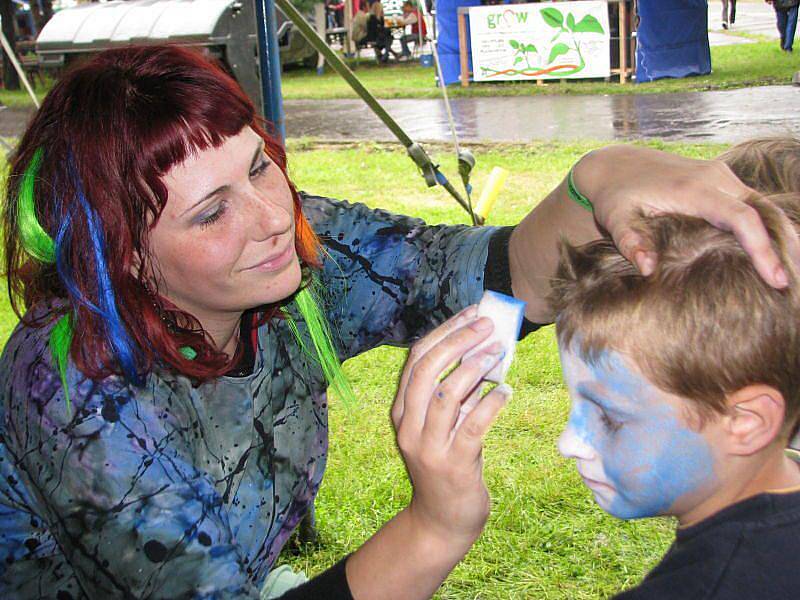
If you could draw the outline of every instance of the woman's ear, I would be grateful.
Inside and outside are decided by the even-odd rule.
[[[782,434],[785,414],[785,402],[781,393],[773,387],[761,384],[756,384],[742,388],[727,397],[728,413],[724,418],[728,450],[733,455],[748,456],[756,453],[773,443]]]

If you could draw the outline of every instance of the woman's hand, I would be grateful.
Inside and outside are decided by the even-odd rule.
[[[412,502],[349,558],[346,565],[348,583],[355,600],[394,598],[413,600],[429,598],[470,548],[482,530],[489,513],[489,497],[482,475],[482,439],[510,394],[508,386],[499,386],[481,398],[481,378],[500,361],[502,349],[497,345],[463,362],[442,379],[443,373],[492,332],[490,319],[477,319],[477,307],[472,306],[443,324],[417,343],[412,349],[401,377],[392,413],[398,443],[414,488]]]
[[[637,266],[643,274],[650,274],[658,257],[641,237],[629,228],[636,214],[655,215],[665,213],[678,213],[701,218],[718,228],[732,232],[753,261],[755,268],[770,285],[780,288],[787,285],[788,279],[779,258],[772,248],[768,235],[756,211],[745,203],[745,199],[756,192],[741,182],[724,162],[715,160],[695,160],[651,149],[622,146],[612,146],[589,154],[576,165],[574,175],[576,186],[593,202],[596,221],[610,234],[622,254]],[[789,250],[796,263],[800,266],[800,243],[795,236],[791,236]]]
[[[398,443],[414,488],[413,499],[408,509],[420,526],[429,532],[437,534],[453,548],[469,548],[482,530],[489,513],[489,496],[482,475],[482,444],[484,435],[508,398],[509,390],[506,386],[496,388],[480,399],[481,380],[501,359],[502,346],[498,343],[463,362],[442,380],[443,373],[469,350],[488,337],[494,327],[488,318],[475,319],[476,307],[470,307],[452,320],[447,322],[418,342],[411,351],[401,378],[392,413]]]
[[[527,302],[526,317],[537,323],[550,323],[553,318],[547,300],[559,258],[558,244],[562,238],[577,246],[610,235],[622,254],[637,266],[643,274],[651,273],[658,259],[652,248],[630,228],[638,214],[653,215],[670,212],[700,217],[717,227],[732,232],[751,257],[757,270],[770,285],[780,288],[787,284],[786,272],[771,246],[767,232],[756,211],[745,203],[745,199],[755,192],[741,182],[722,161],[695,160],[647,148],[628,146],[611,146],[589,153],[574,168],[574,182],[581,193],[590,199],[594,207],[594,215],[569,198],[566,179],[519,224],[512,236],[509,250],[510,266],[514,295]],[[800,243],[796,235],[787,236],[790,255],[800,268]]]

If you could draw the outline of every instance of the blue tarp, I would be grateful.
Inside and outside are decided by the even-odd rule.
[[[447,85],[459,82],[460,69],[457,9],[460,6],[481,6],[480,0],[437,0],[436,5],[437,33],[438,44],[437,45],[444,81]],[[469,41],[469,19],[467,19],[467,38]],[[471,71],[471,57],[468,53],[469,67]]]
[[[707,28],[708,8],[706,0],[640,0],[638,7],[640,19],[637,36],[637,63],[636,82],[640,83],[668,77],[676,78],[699,74],[711,73],[711,62]]]

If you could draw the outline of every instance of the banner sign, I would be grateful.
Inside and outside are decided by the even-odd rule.
[[[474,81],[486,81],[576,78],[602,78],[610,76],[610,41],[607,3],[603,1],[576,1],[572,2],[547,2],[532,4],[516,4],[469,7],[469,19]]]

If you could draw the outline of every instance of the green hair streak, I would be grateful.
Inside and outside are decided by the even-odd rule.
[[[57,321],[50,334],[49,341],[49,345],[54,362],[58,370],[66,402],[67,414],[71,414],[71,404],[69,392],[69,388],[67,384],[67,366],[69,358],[69,354],[73,336],[73,327],[69,315],[64,315]]]
[[[30,162],[24,172],[18,197],[17,212],[17,224],[21,245],[29,255],[40,262],[47,264],[55,264],[55,243],[41,225],[36,215],[35,190],[36,181],[41,165],[44,152],[42,148],[37,148]],[[67,413],[72,412],[67,377],[67,368],[73,333],[73,327],[69,315],[63,315],[52,328],[49,338],[49,346],[54,363],[58,371],[65,397]]]
[[[51,264],[55,262],[55,245],[53,240],[42,227],[36,215],[34,190],[36,181],[43,157],[43,148],[38,148],[34,153],[31,161],[24,172],[18,199],[17,216],[19,236],[23,247],[27,253],[40,262]]]
[[[355,396],[349,382],[344,373],[333,344],[330,328],[328,322],[321,309],[319,299],[315,289],[318,284],[313,277],[311,282],[296,293],[293,302],[306,325],[313,347],[313,353],[302,336],[295,320],[285,307],[282,311],[290,329],[304,353],[320,365],[326,380],[328,384],[345,403],[351,405],[355,403]]]

